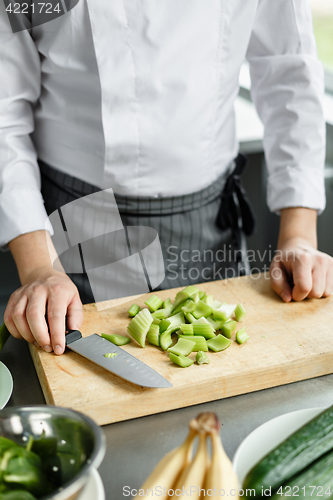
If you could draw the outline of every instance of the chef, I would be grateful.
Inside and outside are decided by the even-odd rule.
[[[59,355],[64,351],[65,325],[72,329],[79,328],[82,321],[82,304],[91,297],[84,275],[70,277],[52,266],[56,253],[51,241],[52,227],[45,224],[47,215],[72,201],[112,187],[124,225],[156,227],[163,249],[167,272],[164,287],[191,283],[190,266],[180,277],[181,257],[196,248],[201,256],[210,249],[213,256],[207,268],[207,261],[197,266],[197,282],[226,276],[226,270],[239,265],[235,260],[223,264],[218,275],[213,275],[213,267],[219,260],[218,251],[241,248],[244,234],[252,228],[251,211],[239,183],[239,174],[244,166],[243,158],[237,156],[234,108],[241,65],[246,58],[251,70],[253,100],[265,127],[264,146],[268,171],[267,199],[270,210],[280,215],[279,252],[273,260],[270,269],[272,287],[284,302],[330,296],[333,291],[333,259],[317,250],[316,226],[317,216],[325,207],[324,179],[325,129],[322,104],[323,92],[323,68],[317,59],[309,0],[96,0],[50,3],[41,23],[36,11],[27,16],[19,2],[16,15],[7,7],[14,2],[0,2],[0,244],[3,249],[9,248],[16,262],[22,286],[10,297],[3,319],[14,338],[23,338]],[[13,15],[26,29],[13,29]]]

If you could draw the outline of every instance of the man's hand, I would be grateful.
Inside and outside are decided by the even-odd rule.
[[[278,246],[278,251],[271,264],[270,269],[271,284],[274,291],[286,302],[293,300],[300,301],[306,298],[317,298],[330,296],[333,292],[333,258],[317,250],[316,229],[316,211],[302,208],[289,208],[281,211],[281,222]]]
[[[11,295],[4,316],[5,323],[10,333],[16,338],[23,338],[29,342],[39,345],[47,352],[53,352],[58,355],[63,354],[65,347],[65,340],[66,318],[68,329],[79,329],[83,319],[81,302],[77,288],[67,275],[49,268],[39,269],[37,273],[33,274],[25,284]]]
[[[4,316],[5,324],[12,335],[17,338],[23,338],[29,342],[35,343],[42,347],[46,352],[54,352],[58,355],[63,354],[65,347],[65,339],[66,319],[68,329],[79,329],[83,321],[82,304],[76,286],[64,272],[55,270],[52,264],[56,260],[57,255],[48,231],[37,231],[19,236],[10,242],[9,246],[17,265],[22,287],[15,291],[10,298]]]

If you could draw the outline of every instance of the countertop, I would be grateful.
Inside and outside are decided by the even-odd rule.
[[[109,425],[103,427],[107,441],[107,449],[105,458],[99,470],[103,481],[107,500],[118,500],[129,497],[123,496],[123,486],[138,488],[164,454],[181,443],[187,434],[188,421],[202,411],[213,411],[217,413],[222,423],[222,439],[227,453],[231,459],[241,441],[255,428],[270,419],[287,412],[305,408],[330,406],[333,402],[333,374],[322,377],[217,401]],[[10,338],[0,355],[0,359],[11,371],[14,381],[14,390],[8,406],[18,405],[45,404],[44,399],[26,342]]]

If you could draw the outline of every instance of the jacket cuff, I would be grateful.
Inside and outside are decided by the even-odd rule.
[[[53,229],[45,209],[43,199],[39,190],[17,188],[17,189],[4,192],[0,194],[0,250],[7,250],[9,242],[20,235],[40,230],[46,230],[53,234]]]
[[[269,209],[273,212],[279,213],[281,209],[292,207],[302,207],[317,210],[319,214],[322,213],[326,205],[325,186],[324,171],[320,169],[293,167],[289,166],[269,175],[267,186],[267,202]]]

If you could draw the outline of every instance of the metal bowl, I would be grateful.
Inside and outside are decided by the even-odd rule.
[[[8,438],[21,445],[25,445],[30,435],[37,440],[40,436],[57,438],[58,450],[64,445],[64,451],[69,450],[78,452],[78,442],[82,451],[83,461],[82,466],[76,474],[55,491],[43,497],[43,500],[75,500],[83,489],[89,478],[91,469],[99,467],[105,455],[105,437],[100,427],[87,416],[72,410],[58,407],[39,405],[40,406],[8,407],[0,412],[0,436]]]

